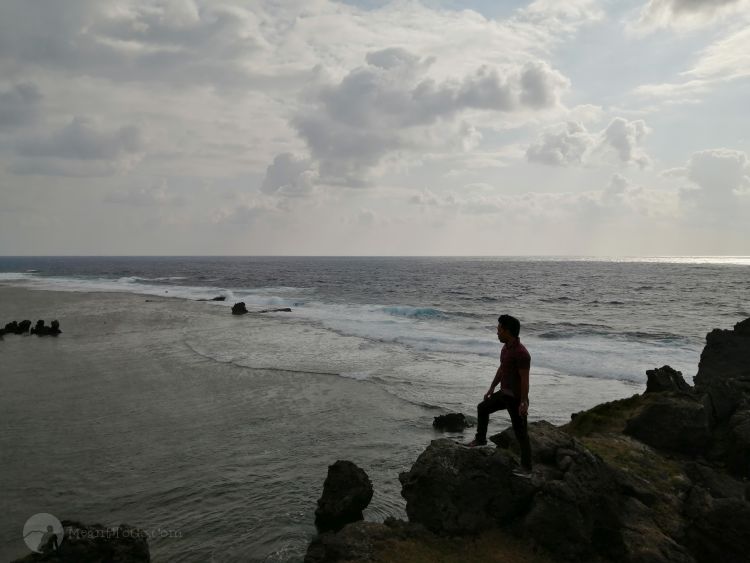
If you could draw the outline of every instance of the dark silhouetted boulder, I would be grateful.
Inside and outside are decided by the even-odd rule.
[[[363,511],[369,503],[373,494],[372,484],[366,472],[350,461],[339,460],[328,467],[328,473],[324,483],[323,492],[318,502],[318,506],[315,512],[315,525],[320,533],[330,530],[336,531],[341,529],[345,524],[358,521],[363,519]]]
[[[485,447],[467,448],[450,439],[445,438],[432,441],[417,459],[409,471],[401,473],[399,479],[402,485],[402,496],[407,500],[406,511],[410,521],[422,524],[433,533],[461,534],[473,533],[505,523],[527,510],[538,487],[528,479],[515,476],[511,473],[518,465],[511,455],[503,451]]]
[[[235,315],[240,315],[248,313],[248,311],[244,302],[238,302],[232,306],[232,314]]]
[[[681,372],[675,370],[666,364],[663,368],[658,368],[646,371],[647,377],[646,393],[671,391],[674,392],[690,392],[692,388],[684,379]]]
[[[61,331],[59,327],[59,321],[57,320],[53,320],[50,327],[49,332],[50,335],[55,335],[55,336],[61,333]]]
[[[647,404],[633,417],[626,422],[625,433],[653,447],[692,454],[703,452],[709,444],[711,437],[711,415],[701,397],[667,395],[657,398]]]
[[[24,320],[19,323],[18,324],[18,334],[25,334],[29,333],[31,326],[31,321],[29,320]]]
[[[719,421],[726,421],[738,407],[750,407],[750,318],[734,325],[733,330],[725,330],[715,329],[706,336],[706,345],[702,351],[697,374],[694,379],[695,386],[698,391],[709,395],[714,416]]]
[[[7,323],[4,328],[6,333],[10,333],[17,334],[19,329],[17,321],[14,321]]]
[[[462,413],[447,413],[447,414],[436,416],[433,421],[433,426],[436,430],[451,432],[460,432],[474,425],[473,421]]]

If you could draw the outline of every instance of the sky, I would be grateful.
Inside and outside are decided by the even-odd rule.
[[[548,0],[499,2],[487,0],[288,0],[260,1],[6,0],[0,3],[0,255],[600,255],[605,256],[750,255],[750,0]]]

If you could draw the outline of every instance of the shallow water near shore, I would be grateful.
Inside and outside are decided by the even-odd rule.
[[[348,458],[364,468],[373,480],[375,495],[365,515],[371,521],[405,514],[397,473],[406,470],[436,434],[430,426],[433,416],[454,409],[471,414],[495,371],[499,349],[493,325],[497,312],[514,312],[525,321],[523,339],[533,355],[531,419],[565,423],[573,412],[644,390],[645,369],[668,363],[694,376],[705,333],[715,326],[730,327],[747,308],[747,267],[703,264],[578,264],[573,270],[540,262],[526,264],[514,282],[502,284],[492,278],[508,264],[423,259],[415,265],[396,259],[238,259],[247,267],[243,278],[231,259],[179,263],[177,259],[82,259],[88,271],[71,259],[1,261],[4,281],[27,289],[0,287],[0,321],[59,318],[63,333],[58,339],[8,335],[0,344],[4,384],[0,404],[3,497],[0,518],[0,556],[6,560],[28,553],[20,534],[27,517],[42,511],[88,523],[137,525],[149,533],[153,561],[300,561],[313,531],[314,510],[329,463]],[[226,307],[240,297],[251,307],[292,306],[293,312],[233,317]],[[507,414],[491,418],[491,433],[507,427]],[[190,300],[227,294],[226,304]],[[217,279],[201,286],[196,278],[210,271]]]

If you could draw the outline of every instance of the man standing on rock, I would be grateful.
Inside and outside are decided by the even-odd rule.
[[[492,383],[483,400],[477,407],[478,423],[475,439],[466,445],[470,447],[486,445],[486,436],[490,413],[506,408],[510,415],[514,431],[520,446],[522,470],[518,474],[529,476],[532,467],[530,443],[527,428],[527,423],[530,359],[530,354],[519,339],[520,327],[519,320],[509,315],[501,315],[498,319],[497,336],[503,344],[500,355],[500,364]],[[501,391],[494,392],[499,382]]]

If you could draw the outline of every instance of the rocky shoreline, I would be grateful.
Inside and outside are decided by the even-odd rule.
[[[512,561],[734,562],[747,562],[750,549],[750,318],[727,330],[713,330],[708,336],[693,387],[668,366],[649,371],[646,392],[571,415],[571,422],[558,428],[542,420],[529,425],[535,467],[531,480],[512,474],[519,465],[519,452],[511,428],[490,438],[498,447],[466,448],[449,439],[433,440],[408,471],[399,475],[409,522],[390,519],[381,524],[361,521],[347,524],[339,531],[320,532],[310,543],[305,563],[348,561],[431,561],[437,556],[443,561],[489,560]]]
[[[709,332],[692,387],[670,366],[649,370],[646,392],[573,414],[569,423],[558,427],[542,420],[529,425],[535,469],[530,479],[512,473],[519,465],[519,451],[511,428],[490,438],[495,445],[469,449],[448,438],[433,440],[408,470],[399,475],[409,521],[388,518],[382,523],[363,521],[362,512],[374,494],[367,474],[351,462],[340,460],[330,466],[316,515],[317,534],[308,545],[305,563],[353,561],[463,562],[467,561],[546,562],[559,561],[627,562],[736,563],[747,561],[750,545],[750,325],[750,318],[730,329]],[[30,555],[18,561],[100,561],[102,553],[117,554],[116,561],[150,561],[145,537],[138,537],[137,545],[116,536],[92,545],[63,541],[57,553]],[[471,424],[462,418],[436,420],[436,427],[449,423]]]

